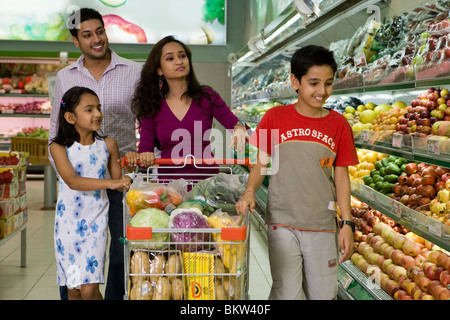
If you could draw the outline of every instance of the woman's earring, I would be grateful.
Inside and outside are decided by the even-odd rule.
[[[163,85],[163,81],[164,77],[162,76],[158,76],[159,82],[159,89],[161,96],[163,95],[162,92]]]

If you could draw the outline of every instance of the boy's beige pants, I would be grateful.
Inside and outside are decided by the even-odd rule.
[[[269,298],[272,300],[294,300],[298,299],[317,300],[327,300],[336,299],[338,285],[337,281],[338,261],[339,263],[337,233],[325,232],[303,231],[276,225],[269,225],[268,230],[268,239],[270,266],[273,283]]]

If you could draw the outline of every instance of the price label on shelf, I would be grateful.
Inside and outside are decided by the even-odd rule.
[[[353,278],[347,273],[339,280],[340,285],[346,290],[348,290],[349,286],[354,282]]]
[[[375,201],[375,191],[371,188],[367,186],[363,185],[359,186],[361,187],[360,192],[363,197],[370,201]]]
[[[391,212],[396,216],[400,218],[403,212],[403,208],[401,203],[397,201],[392,201]]]
[[[436,139],[429,138],[428,140],[427,138],[427,152],[433,154],[440,155],[440,145],[439,143],[440,141]]]
[[[443,236],[442,235],[442,223],[439,221],[435,219],[430,218],[429,220],[428,218],[428,230],[435,235],[439,237]]]
[[[361,138],[363,142],[367,142],[369,139],[369,131],[365,129],[361,131],[363,132],[362,133]]]
[[[403,134],[393,133],[392,140],[392,146],[396,148],[402,148],[403,146]]]

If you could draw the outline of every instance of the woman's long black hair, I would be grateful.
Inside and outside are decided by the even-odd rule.
[[[80,142],[80,136],[73,124],[68,123],[64,116],[66,112],[74,113],[76,108],[80,102],[81,96],[84,94],[92,94],[98,98],[98,95],[92,90],[88,88],[79,86],[75,86],[70,89],[64,94],[60,103],[60,108],[58,118],[59,122],[57,134],[52,140],[51,143],[55,142],[63,146],[70,147],[75,141]],[[93,135],[94,140],[98,138],[98,139],[102,140],[106,137],[101,135],[94,130]]]
[[[211,101],[210,95],[204,89],[211,87],[204,85],[200,85],[195,74],[192,63],[192,54],[188,46],[183,43],[172,36],[167,36],[156,43],[153,47],[143,67],[140,80],[136,88],[132,102],[131,109],[140,125],[142,119],[147,116],[153,117],[158,113],[161,107],[161,99],[165,97],[168,92],[168,85],[164,78],[161,78],[163,81],[163,85],[160,91],[159,84],[160,78],[157,72],[157,69],[161,67],[160,63],[163,47],[167,44],[173,42],[179,43],[183,48],[188,58],[190,71],[187,77],[188,85],[188,90],[182,95],[188,96],[195,100],[199,100],[204,97]]]

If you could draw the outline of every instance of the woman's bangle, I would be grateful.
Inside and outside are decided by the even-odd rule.
[[[245,190],[243,194],[243,195],[248,192],[255,193],[254,191],[250,190]]]

